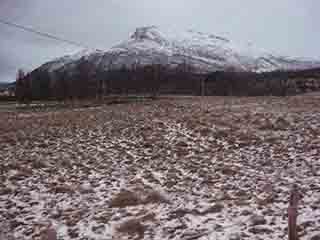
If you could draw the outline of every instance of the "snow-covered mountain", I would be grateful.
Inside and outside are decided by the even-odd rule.
[[[129,39],[105,51],[97,50],[86,50],[73,55],[66,56],[56,59],[41,66],[40,69],[50,72],[72,69],[80,63],[80,60],[86,59],[94,66],[101,69],[119,68],[124,65],[130,67],[134,64],[146,65],[151,64],[163,64],[171,66],[175,66],[182,63],[186,63],[192,65],[197,72],[208,72],[222,70],[252,71],[257,72],[272,71],[280,69],[287,70],[297,70],[320,67],[320,61],[316,61],[278,56],[256,48],[251,44],[243,45],[237,44],[225,38],[210,34],[207,34],[191,30],[182,32],[166,30],[155,26],[137,28]]]

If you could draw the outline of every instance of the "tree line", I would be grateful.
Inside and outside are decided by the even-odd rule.
[[[199,90],[197,87],[197,77],[192,72],[192,68],[185,63],[180,64],[173,68],[171,67],[159,64],[141,65],[138,63],[128,67],[124,65],[117,69],[111,68],[107,70],[99,66],[95,66],[83,58],[72,70],[68,69],[52,72],[39,68],[30,73],[19,70],[17,74],[16,85],[16,96],[19,102],[27,102],[33,100],[71,100],[78,99],[95,98],[99,99],[112,94],[126,95],[133,94],[142,94],[154,97],[161,93],[175,94],[175,93],[196,95]]]
[[[208,74],[206,78],[206,95],[241,96],[267,96],[265,95],[284,96],[293,95],[310,91],[320,90],[320,69],[307,69],[309,70],[293,71],[277,70],[277,71],[257,73],[253,72],[218,71]]]
[[[16,82],[16,97],[19,102],[27,102],[33,100],[59,100],[59,101],[90,98],[95,98],[99,99],[112,94],[130,95],[128,94],[146,94],[154,97],[160,94],[212,95],[226,95],[245,96],[268,95],[277,95],[284,96],[306,91],[305,86],[306,79],[314,78],[320,79],[320,70],[316,69],[300,71],[277,71],[265,73],[243,72],[238,72],[233,70],[223,71],[218,71],[207,74],[196,74],[192,66],[184,62],[174,67],[158,64],[147,65],[143,66],[137,63],[129,67],[124,65],[120,68],[116,69],[110,67],[106,70],[100,66],[95,66],[85,59],[81,59],[71,71],[64,69],[58,71],[52,72],[45,70],[37,69],[30,73],[25,73],[21,70],[18,71]]]

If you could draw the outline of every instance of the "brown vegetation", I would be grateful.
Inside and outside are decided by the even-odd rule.
[[[190,239],[200,237],[214,239],[252,239],[257,238],[286,239],[288,231],[287,207],[292,181],[296,181],[304,194],[300,205],[297,226],[299,236],[303,239],[316,238],[320,219],[318,211],[320,192],[320,165],[318,160],[320,147],[319,94],[285,97],[252,97],[248,98],[165,96],[153,101],[101,106],[31,110],[27,109],[13,109],[0,113],[0,235],[14,234],[17,239],[40,240],[39,224],[54,221],[54,229],[60,239],[98,238],[115,239],[131,238],[158,239]],[[272,124],[265,124],[266,119]]]

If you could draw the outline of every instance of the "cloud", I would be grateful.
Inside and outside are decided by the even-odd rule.
[[[47,32],[97,48],[106,49],[128,38],[137,26],[153,25],[184,30],[191,29],[223,36],[238,42],[251,42],[264,49],[284,55],[312,57],[320,57],[319,43],[320,39],[320,32],[316,29],[320,18],[317,10],[320,9],[320,2],[316,0],[271,0],[267,1],[247,0],[240,1],[228,0],[221,1],[213,0],[188,1],[182,0],[106,0],[72,0],[64,1],[34,0],[30,1],[22,0],[0,0],[0,17]],[[38,36],[23,32],[0,24],[0,81],[6,76],[10,75],[14,78],[17,67],[32,68],[38,66],[48,60],[75,51],[74,47]]]

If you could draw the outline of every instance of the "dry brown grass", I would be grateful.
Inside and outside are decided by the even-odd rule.
[[[120,225],[117,229],[118,232],[123,233],[130,235],[137,235],[137,238],[135,239],[143,239],[145,231],[146,231],[147,227],[141,223],[138,219],[129,219],[120,224]]]
[[[169,199],[159,192],[154,190],[151,190],[146,196],[143,200],[144,205],[145,204],[152,203],[164,203],[168,204],[170,203]]]
[[[125,208],[123,207],[134,206],[141,204],[141,199],[134,193],[130,191],[122,189],[117,195],[112,198],[110,203],[110,207]]]
[[[194,231],[195,225],[190,219],[199,221],[203,230],[210,230],[215,225],[221,225],[219,239],[226,239],[220,233],[229,232],[223,226],[242,221],[238,217],[243,210],[250,207],[250,211],[269,211],[269,215],[274,215],[274,222],[281,223],[285,220],[278,214],[287,203],[287,184],[293,174],[307,192],[314,196],[305,199],[301,211],[317,208],[320,182],[318,176],[320,168],[318,159],[319,139],[319,96],[300,96],[287,98],[253,98],[193,97],[162,99],[148,103],[135,103],[87,108],[56,109],[51,111],[21,111],[0,113],[0,181],[0,222],[15,220],[23,225],[12,224],[10,231],[17,233],[20,239],[39,240],[33,223],[53,219],[67,230],[59,235],[67,234],[77,240],[77,234],[84,237],[88,231],[81,222],[90,221],[105,225],[105,229],[100,229],[101,237],[115,226],[120,226],[117,239],[122,239],[128,234],[133,238],[153,239],[154,234],[163,233],[164,238],[184,239],[184,233]],[[282,239],[278,233],[285,230],[280,226],[267,233],[269,239]],[[274,188],[272,196],[263,186],[270,182]],[[311,225],[306,232],[316,231],[316,225]],[[253,236],[242,224],[249,238]],[[82,183],[90,187],[81,189]],[[315,222],[320,219],[315,215]],[[135,219],[128,222],[124,219]],[[76,218],[77,212],[82,213]]]

